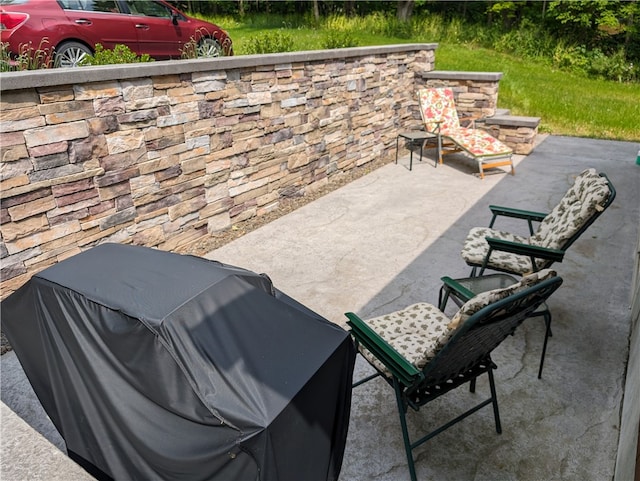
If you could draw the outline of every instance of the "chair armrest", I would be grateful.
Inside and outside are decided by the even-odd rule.
[[[540,222],[549,214],[525,210],[501,206],[489,205],[489,208],[493,214],[492,219],[488,228],[492,228],[497,217],[501,216],[522,219],[527,220],[530,233],[532,236],[534,233],[532,221]]]
[[[429,120],[424,122],[425,126],[425,130],[429,133],[434,134],[438,136],[440,136],[440,134],[441,124],[444,123],[444,120],[440,120],[430,119]],[[427,130],[426,125],[428,123],[436,124],[436,128],[431,131]]]
[[[443,313],[445,310],[450,296],[459,308],[464,303],[475,296],[475,293],[474,293],[453,279],[447,276],[440,278],[443,283],[439,291],[438,302],[438,307]]]
[[[464,117],[459,117],[460,126],[461,125],[462,125],[467,128],[470,126],[471,128],[475,128],[476,126],[475,125],[477,121],[481,121],[485,118],[481,116],[466,116]],[[463,125],[463,123],[467,121],[471,122],[468,124],[470,125]]]
[[[465,302],[476,296],[474,293],[456,281],[447,276],[440,278],[447,290],[455,292],[456,296],[461,299]]]
[[[418,369],[389,344],[378,334],[361,319],[355,313],[348,312],[344,314],[348,319],[347,323],[351,328],[351,334],[357,342],[361,344],[368,350],[381,362],[386,366],[393,375],[406,385],[412,385],[415,380],[422,372]]]
[[[489,208],[492,212],[496,216],[500,215],[510,217],[525,219],[530,219],[536,221],[541,221],[549,214],[545,213],[537,212],[513,208],[501,206],[491,205],[490,204]]]
[[[523,244],[507,241],[500,239],[487,237],[485,238],[489,245],[491,250],[495,250],[528,256],[534,259],[536,258],[550,260],[556,262],[562,262],[565,251],[563,250],[553,249],[527,244]]]

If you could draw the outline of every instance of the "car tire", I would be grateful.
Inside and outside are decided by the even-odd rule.
[[[200,40],[198,44],[197,51],[197,56],[206,58],[213,57],[218,57],[223,55],[223,50],[221,46],[218,41],[209,37],[207,37]]]
[[[80,66],[80,62],[87,56],[93,54],[90,48],[82,43],[71,41],[61,43],[55,50],[54,59],[54,67],[76,67]]]

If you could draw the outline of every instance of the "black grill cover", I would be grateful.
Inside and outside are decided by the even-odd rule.
[[[273,287],[267,276],[197,257],[180,255],[143,247],[103,244],[43,270],[2,303],[2,327],[45,410],[65,440],[69,452],[114,479],[249,480],[313,480],[338,479],[348,428],[355,349],[348,333]]]

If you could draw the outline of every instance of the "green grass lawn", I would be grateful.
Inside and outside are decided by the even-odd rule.
[[[546,64],[527,61],[486,49],[429,40],[425,35],[409,39],[379,34],[364,28],[349,31],[359,46],[411,43],[437,43],[435,69],[442,70],[485,71],[504,73],[499,88],[498,107],[509,109],[513,115],[541,117],[541,132],[564,135],[616,140],[640,141],[640,83],[627,84],[594,79],[553,69]],[[283,32],[293,38],[295,51],[322,49],[324,39],[332,32],[324,28],[312,28],[291,24],[285,19],[271,20],[265,16],[243,22],[226,18],[210,19],[226,28],[233,40],[236,55],[245,55],[251,38],[269,32]]]
[[[499,88],[499,107],[511,109],[512,114],[541,117],[541,131],[561,135],[607,139],[640,141],[640,84],[626,84],[589,78],[556,70],[544,65],[521,60],[485,49],[474,49],[458,46],[440,45],[436,51],[436,70],[449,70],[498,71],[503,73]]]

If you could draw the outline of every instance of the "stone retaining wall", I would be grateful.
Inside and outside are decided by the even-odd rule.
[[[464,115],[495,115],[500,72],[433,72],[436,44],[416,44],[151,63],[7,73],[1,74],[0,125],[0,257],[2,261],[0,297],[5,298],[34,273],[100,242],[131,243],[175,251],[186,250],[191,244],[242,221],[277,209],[282,198],[307,194],[352,169],[378,159],[391,159],[395,154],[396,136],[402,130],[422,129],[415,91],[424,86],[454,86],[459,111]]]
[[[459,116],[477,118],[494,116],[497,108],[499,82],[503,74],[499,72],[471,72],[449,71],[428,71],[421,75],[425,86],[430,88],[451,87],[454,92],[456,106]]]
[[[529,117],[509,115],[496,115],[486,119],[483,122],[476,125],[483,129],[493,136],[501,140],[512,148],[516,154],[527,155],[533,150],[538,131],[540,117]]]
[[[281,198],[303,194],[327,183],[330,178],[379,158],[392,158],[397,131],[412,122],[415,106],[405,100],[413,98],[422,73],[433,69],[435,43],[255,56],[3,74],[0,122],[1,165],[0,254],[2,258],[1,296],[5,297],[38,271],[97,243],[109,241],[178,250],[205,236],[276,208]]]
[[[512,148],[515,154],[528,155],[533,149],[538,130],[540,118],[536,117],[530,117],[514,116],[507,113],[500,113],[497,107],[499,82],[502,77],[502,73],[496,72],[466,72],[444,71],[429,71],[422,74],[425,85],[432,88],[445,87],[451,87],[454,91],[458,113],[462,116],[486,119],[481,122],[476,123],[476,127],[483,129]]]

